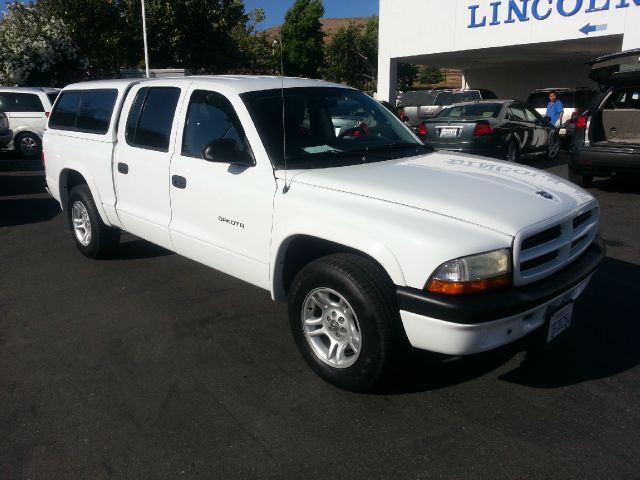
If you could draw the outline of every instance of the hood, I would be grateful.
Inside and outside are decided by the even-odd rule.
[[[367,197],[432,212],[482,226],[513,236],[522,229],[556,216],[565,215],[582,205],[593,200],[592,196],[572,183],[548,173],[521,165],[451,152],[441,151],[422,156],[382,162],[297,172],[292,176],[292,184],[305,184]]]
[[[637,85],[640,81],[640,49],[635,49],[607,55],[595,59],[587,63],[592,67],[588,77],[602,86],[624,86]]]

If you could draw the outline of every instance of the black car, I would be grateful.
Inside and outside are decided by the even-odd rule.
[[[435,118],[423,121],[418,127],[417,133],[424,143],[438,149],[450,150],[504,159],[517,162],[523,155],[546,155],[550,158],[555,158],[559,151],[559,139],[555,128],[530,106],[520,101],[506,100],[487,100],[475,102],[453,105],[442,110]]]
[[[587,112],[576,120],[576,133],[570,149],[569,162],[569,179],[580,186],[590,187],[594,176],[609,176],[613,174],[640,173],[640,48],[628,51],[606,55],[589,62],[592,68],[589,77],[605,88],[603,93],[596,98]]]
[[[13,138],[13,132],[9,128],[9,124],[8,119],[5,113],[0,111],[0,149],[10,143]]]

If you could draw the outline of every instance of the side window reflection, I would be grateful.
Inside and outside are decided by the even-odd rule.
[[[183,138],[182,154],[187,156],[200,157],[206,146],[217,140],[224,139],[233,141],[239,151],[243,152],[247,150],[246,142],[242,128],[233,107],[227,98],[216,92],[196,90],[192,95],[189,103]]]

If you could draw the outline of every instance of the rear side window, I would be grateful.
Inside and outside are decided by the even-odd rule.
[[[118,91],[114,89],[102,89],[98,90],[74,91],[62,92],[59,99],[52,112],[49,122],[49,128],[97,134],[104,134],[108,131]]]
[[[88,92],[83,94],[78,111],[76,123],[76,128],[81,131],[104,134],[108,131],[111,117],[117,96],[117,90],[104,90],[100,91]]]
[[[161,151],[168,151],[170,135],[176,108],[180,93],[180,89],[175,87],[147,87],[139,90],[130,111],[126,127],[126,141],[131,146]]]
[[[59,101],[53,110],[49,122],[49,127],[63,130],[75,128],[76,117],[82,94],[79,92],[63,92],[60,97]]]
[[[45,112],[42,103],[37,95],[33,94],[17,93],[0,93],[0,110],[7,112]]]

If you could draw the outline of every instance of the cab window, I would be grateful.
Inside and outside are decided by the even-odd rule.
[[[241,124],[230,101],[222,95],[216,92],[201,90],[195,90],[191,96],[188,107],[182,141],[182,155],[200,158],[206,146],[218,140],[224,139],[233,141],[239,151],[247,151],[247,144]]]

